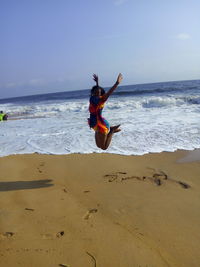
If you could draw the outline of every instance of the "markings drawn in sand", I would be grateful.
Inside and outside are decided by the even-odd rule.
[[[113,182],[113,181],[118,179],[118,175],[122,175],[120,174],[124,175],[128,173],[125,172],[118,172],[111,174],[107,174],[103,176],[108,178],[108,182]]]
[[[135,176],[137,175],[128,176],[126,172],[117,172],[109,174],[104,175],[104,178],[106,178],[108,182],[123,182],[129,180],[135,179],[141,181],[148,181],[152,182],[158,186],[160,186],[165,183],[167,182],[171,182],[175,183],[179,185],[183,188],[186,189],[191,188],[191,186],[185,182],[178,180],[170,178],[164,171],[160,170],[158,170],[158,171],[153,168],[147,168],[153,171],[152,175],[150,177],[149,175],[145,176]]]

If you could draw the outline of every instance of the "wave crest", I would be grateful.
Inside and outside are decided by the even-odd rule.
[[[38,103],[30,105],[4,105],[3,110],[5,110],[8,114],[10,118],[20,118],[39,117],[43,117],[60,116],[65,115],[72,112],[75,113],[80,113],[78,112],[87,113],[88,111],[88,101],[73,101],[75,102],[70,102],[44,103]],[[120,110],[129,112],[134,109],[149,109],[173,107],[178,107],[184,105],[191,106],[196,105],[200,105],[200,96],[176,97],[164,96],[166,97],[156,96],[149,97],[142,97],[120,98],[122,97],[116,98],[110,98],[106,106],[106,110]]]

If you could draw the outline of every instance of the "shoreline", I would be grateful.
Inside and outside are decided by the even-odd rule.
[[[200,238],[199,230],[200,218],[200,205],[199,201],[200,185],[199,173],[200,173],[199,150],[187,151],[181,149],[174,152],[151,153],[140,156],[129,156],[105,153],[54,155],[41,154],[37,153],[5,156],[0,158],[0,253],[0,261],[3,266],[52,266],[65,266],[69,267],[92,266],[116,267],[145,266],[163,267],[168,266],[179,267],[198,266],[199,262]]]
[[[177,161],[178,163],[191,162],[196,161],[200,161],[200,148],[195,148],[192,150],[178,149],[174,151],[169,151],[155,152],[151,152],[140,155],[128,155],[115,153],[103,152],[82,153],[78,153],[60,154],[52,154],[36,152],[17,154],[12,154],[1,156],[0,155],[0,159],[3,158],[15,156],[29,155],[33,155],[37,154],[40,155],[59,156],[78,155],[89,155],[102,154],[115,155],[129,157],[141,157],[147,155],[154,155],[166,153],[179,153],[183,154]]]

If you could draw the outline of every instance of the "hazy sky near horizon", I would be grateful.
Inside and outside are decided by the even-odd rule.
[[[93,84],[91,77],[93,73],[98,73],[101,86],[110,86],[114,83],[118,73],[122,73],[124,77],[123,84],[147,83],[165,81],[200,79],[200,73],[200,0],[88,0],[0,0],[0,34],[1,38],[0,49],[0,98],[16,96],[90,88]]]

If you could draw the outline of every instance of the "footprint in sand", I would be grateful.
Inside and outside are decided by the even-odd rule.
[[[37,170],[40,172],[38,173],[42,173],[42,168],[41,167],[45,166],[45,162],[41,162],[39,166],[38,168],[37,166]]]
[[[34,209],[32,208],[25,208],[25,210],[30,211],[34,211]]]
[[[64,237],[64,231],[61,231],[55,234],[42,234],[42,238],[44,239],[48,239],[61,238],[63,235]]]
[[[4,233],[0,233],[0,239],[9,238],[13,237],[14,233],[12,232],[6,232]]]
[[[90,217],[92,213],[96,213],[98,210],[94,208],[95,209],[92,209],[88,210],[84,217],[85,220],[88,220]]]
[[[68,192],[66,188],[63,189],[63,190],[66,194]]]
[[[85,190],[85,191],[82,192],[84,193],[89,193],[90,191],[89,190]]]
[[[64,235],[64,231],[61,231],[57,233],[56,236],[58,238],[62,237]]]

